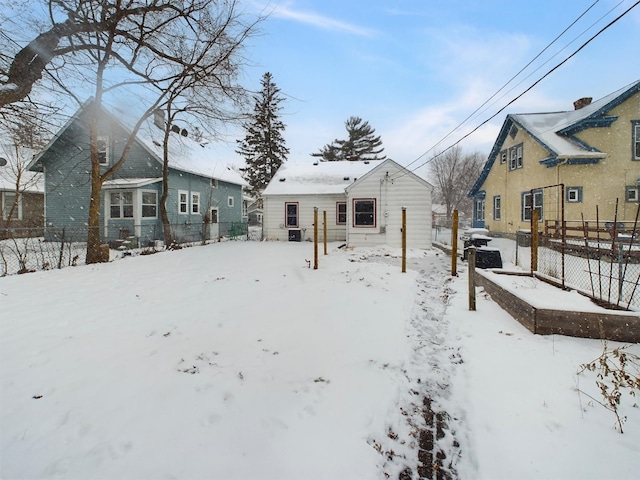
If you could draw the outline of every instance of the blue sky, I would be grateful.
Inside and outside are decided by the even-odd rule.
[[[435,153],[431,149],[450,131],[481,105],[592,5],[587,14],[500,94],[496,103],[440,144],[435,150],[443,150],[498,110],[572,53],[607,24],[634,4],[637,0],[544,0],[528,1],[484,0],[480,1],[450,0],[351,1],[347,0],[275,0],[270,2],[253,1],[248,7],[271,14],[262,25],[262,34],[249,42],[246,54],[252,63],[246,70],[244,84],[257,90],[262,73],[270,70],[277,85],[288,99],[284,106],[285,138],[291,151],[289,161],[308,160],[310,154],[336,138],[346,138],[344,122],[351,115],[366,119],[381,137],[388,156],[406,165],[428,152],[416,165]],[[640,9],[639,5],[595,39],[579,53],[492,121],[460,144],[465,151],[477,150],[487,154],[507,113],[517,112],[570,110],[574,100],[584,96],[599,98],[640,78]],[[232,149],[220,145],[220,154],[235,162],[239,161]]]

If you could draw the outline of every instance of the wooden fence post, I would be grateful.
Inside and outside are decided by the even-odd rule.
[[[469,309],[471,311],[476,311],[476,300],[475,279],[476,257],[476,247],[470,247],[467,249],[468,269]]]
[[[538,211],[532,208],[531,215],[531,273],[532,273],[538,270],[538,247],[539,243],[538,232]]]
[[[453,214],[452,225],[452,241],[451,264],[451,275],[456,277],[457,273],[457,248],[458,232],[458,210],[454,210]]]
[[[324,251],[324,255],[327,255],[327,213],[325,209],[323,212],[323,235]]]
[[[402,226],[401,230],[402,242],[402,273],[406,273],[406,207],[402,207]]]
[[[314,270],[319,268],[318,267],[318,208],[314,206]]]

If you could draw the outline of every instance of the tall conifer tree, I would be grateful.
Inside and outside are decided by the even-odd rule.
[[[239,146],[236,152],[244,158],[246,166],[241,170],[250,186],[249,193],[254,196],[259,196],[278,169],[286,161],[289,150],[286,146],[283,135],[286,125],[279,119],[279,113],[282,109],[281,103],[285,100],[280,95],[280,90],[273,81],[272,73],[266,72],[261,79],[262,90],[254,96],[255,106],[249,120],[243,124],[246,134],[245,138],[237,141]]]
[[[384,149],[382,146],[382,141],[380,136],[375,136],[375,129],[372,128],[367,121],[363,122],[362,118],[352,116],[344,123],[348,134],[348,140],[334,140],[332,144],[328,144],[321,148],[319,152],[310,154],[315,157],[321,157],[322,161],[333,161],[350,160],[354,161],[377,160],[384,160],[387,156],[380,156]]]

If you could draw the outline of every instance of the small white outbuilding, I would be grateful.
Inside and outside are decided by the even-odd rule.
[[[313,239],[314,208],[318,207],[319,237],[322,241],[324,220],[326,214],[327,241],[345,241],[350,246],[364,246],[385,245],[393,247],[401,247],[402,208],[406,208],[407,244],[409,248],[431,248],[431,196],[433,187],[425,180],[392,160],[388,159],[380,161],[366,161],[317,162],[306,164],[286,164],[281,167],[263,192],[263,235],[266,240],[297,241]]]

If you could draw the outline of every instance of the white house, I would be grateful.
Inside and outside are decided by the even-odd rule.
[[[346,241],[349,246],[389,245],[395,247],[401,247],[401,229],[402,207],[406,207],[407,229],[407,246],[411,248],[431,248],[431,185],[423,179],[391,160],[362,162],[343,161],[339,162],[319,162],[303,164],[286,164],[281,167],[263,192],[264,212],[263,235],[266,240],[309,240],[313,238],[314,208],[318,207],[319,239],[323,239],[324,219],[326,214],[327,241]]]

